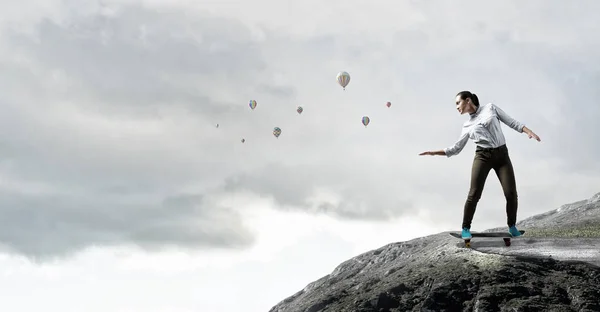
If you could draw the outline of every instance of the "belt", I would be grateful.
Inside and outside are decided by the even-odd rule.
[[[476,147],[476,151],[496,151],[506,149],[506,145],[505,144],[498,147],[492,148],[483,148],[478,146]]]

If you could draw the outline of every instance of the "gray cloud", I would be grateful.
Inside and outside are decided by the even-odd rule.
[[[207,17],[187,20],[182,12],[163,13],[129,6],[115,17],[99,16],[71,20],[67,25],[45,20],[38,26],[35,36],[12,33],[4,60],[0,65],[4,69],[0,84],[8,93],[2,100],[0,160],[2,177],[15,186],[0,193],[0,241],[16,252],[39,257],[69,253],[96,244],[134,243],[149,248],[171,245],[238,248],[252,243],[253,235],[245,226],[236,211],[196,196],[181,196],[181,189],[192,183],[201,192],[210,191],[219,175],[227,175],[230,158],[226,156],[233,146],[221,146],[217,152],[209,142],[222,140],[215,133],[214,122],[225,120],[223,132],[228,131],[228,118],[239,118],[243,111],[236,102],[215,97],[215,90],[233,84],[249,89],[269,85],[261,76],[266,63],[259,49],[250,42],[248,30],[234,22]],[[178,118],[178,111],[191,116],[199,126],[200,133],[164,127],[154,130],[153,126]],[[23,190],[33,183],[44,186],[41,194]],[[243,85],[250,76],[256,85]],[[290,86],[277,86],[289,92]],[[191,40],[201,35],[203,40]]]
[[[256,89],[257,93],[266,93],[274,95],[272,96],[287,98],[294,96],[294,88],[291,86],[274,86],[265,84],[261,84]]]
[[[599,85],[600,87],[600,69],[591,71],[587,68],[591,64],[579,64],[573,67],[578,68],[570,79],[562,76],[565,97],[561,111],[564,119],[555,133],[558,146],[555,150],[554,157],[561,158],[563,170],[584,174],[600,174],[600,164],[597,157],[600,153],[600,130],[598,119],[600,115],[600,106],[597,101],[600,97]]]
[[[198,195],[181,195],[166,198],[162,204],[156,204],[151,200],[134,200],[121,197],[99,196],[58,196],[54,195],[36,196],[3,192],[0,196],[0,216],[2,223],[0,230],[0,239],[10,250],[41,259],[53,256],[64,256],[93,245],[113,245],[132,243],[148,249],[154,249],[166,246],[182,246],[192,248],[207,248],[216,246],[233,248],[244,247],[253,242],[253,233],[245,227],[239,214],[230,208],[215,206]]]
[[[77,88],[69,93],[69,97],[81,95],[82,105],[96,105],[106,109],[136,109],[134,113],[155,112],[156,106],[183,105],[210,115],[212,109],[223,112],[223,108],[206,97],[206,92],[211,90],[210,81],[219,76],[236,81],[242,81],[259,76],[266,68],[266,63],[257,44],[249,40],[250,32],[240,24],[207,16],[199,16],[193,19],[187,17],[181,12],[155,11],[138,7],[124,7],[117,17],[98,15],[76,19],[67,26],[48,20],[41,22],[35,37],[30,37],[14,34],[10,42],[14,51],[19,51],[46,69],[60,73],[74,81]]]
[[[592,104],[598,95],[598,39],[591,37],[595,26],[576,19],[556,21],[553,8],[527,23],[516,23],[538,8],[523,12],[499,4],[495,11],[475,6],[469,9],[484,14],[472,19],[452,20],[464,8],[449,6],[441,17],[425,4],[418,4],[418,12],[429,17],[401,30],[381,24],[360,34],[328,28],[328,32],[317,36],[296,37],[266,29],[252,30],[235,21],[178,10],[158,11],[134,6],[120,7],[114,15],[95,14],[68,18],[63,21],[43,20],[32,35],[4,32],[0,63],[0,88],[7,90],[0,101],[0,175],[6,182],[0,190],[0,240],[16,252],[38,256],[69,253],[96,244],[135,243],[151,249],[173,244],[191,247],[248,246],[254,239],[235,208],[223,208],[211,198],[214,193],[247,191],[276,199],[277,209],[301,209],[338,218],[383,221],[424,214],[430,223],[448,227],[458,223],[468,188],[472,143],[458,157],[451,159],[417,157],[420,151],[448,147],[457,139],[463,118],[454,115],[453,95],[464,88],[475,91],[484,102],[492,101],[539,133],[544,141],[540,145],[504,128],[517,173],[524,215],[554,209],[559,198],[546,196],[550,192],[583,192],[581,183],[566,189],[559,183],[545,185],[545,192],[536,187],[558,176],[571,178],[574,173],[598,178],[597,147],[598,107]],[[498,184],[490,181],[475,220],[484,212],[486,220],[503,220],[503,198]],[[347,69],[354,78],[345,92],[335,84],[335,73]],[[279,140],[270,135],[275,125],[284,129]],[[359,123],[362,116],[370,115],[372,122],[367,129]],[[254,112],[246,105],[251,98],[259,102]],[[314,197],[320,193],[333,194],[338,200]],[[546,26],[556,33],[552,37],[540,33]],[[299,104],[305,108],[301,116],[294,111]],[[389,110],[384,105],[389,99],[393,104]]]
[[[287,166],[277,163],[271,163],[256,171],[232,177],[226,180],[225,190],[230,192],[243,191],[248,191],[265,196],[272,196],[281,208],[305,209],[318,214],[325,214],[343,219],[357,219],[377,221],[383,221],[402,216],[413,215],[412,204],[406,188],[404,193],[399,188],[407,185],[411,182],[400,179],[396,185],[389,185],[387,175],[383,173],[379,174],[376,168],[382,167],[368,164],[362,164],[362,168],[357,167],[347,172],[348,165],[334,158],[329,161],[322,162],[317,165],[305,165]],[[339,199],[331,200],[321,199],[315,201],[311,198],[323,190],[339,195]]]

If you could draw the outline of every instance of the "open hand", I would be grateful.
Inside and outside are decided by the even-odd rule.
[[[523,130],[522,132],[526,133],[531,140],[533,138],[539,142],[541,141],[541,140],[538,135],[533,132],[532,130],[525,126],[524,128],[523,126]]]
[[[541,141],[541,140],[538,135],[533,132],[534,131],[529,131],[527,134],[530,140],[531,139],[533,138],[539,142]]]
[[[427,152],[423,152],[419,154],[420,156],[427,155],[431,155],[431,156],[435,155],[434,153],[430,151],[425,151]]]

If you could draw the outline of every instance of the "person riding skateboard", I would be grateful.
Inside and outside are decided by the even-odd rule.
[[[480,105],[477,95],[468,91],[461,91],[455,96],[456,108],[461,115],[469,113],[470,119],[463,124],[461,135],[457,142],[452,146],[441,150],[424,152],[418,155],[437,155],[451,157],[459,154],[470,138],[476,145],[476,151],[472,167],[470,189],[464,207],[461,236],[466,239],[471,238],[470,228],[477,204],[482,194],[486,179],[490,170],[494,170],[502,186],[504,195],[506,199],[506,208],[508,231],[513,237],[522,235],[516,227],[518,200],[515,175],[501,127],[500,121],[519,133],[526,133],[530,139],[533,138],[539,142],[541,141],[538,135],[521,123],[511,117],[496,105],[492,103]]]

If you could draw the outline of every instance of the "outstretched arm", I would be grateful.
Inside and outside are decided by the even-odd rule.
[[[510,116],[500,108],[498,106],[494,105],[493,105],[494,108],[500,121],[502,122],[511,128],[520,133],[522,133],[525,126],[525,125],[516,120]]]
[[[494,105],[494,108],[496,111],[500,121],[504,123],[511,128],[520,133],[526,133],[530,139],[533,138],[537,140],[537,141],[541,141],[541,139],[533,131],[528,128],[523,124],[511,117],[501,109],[498,106]]]
[[[445,156],[446,154],[447,153],[443,150],[439,150],[437,151],[429,151],[420,153],[419,155],[429,155],[433,156],[434,155]]]
[[[463,131],[458,141],[452,146],[442,150],[424,152],[418,155],[434,155],[445,156],[450,157],[459,154],[465,146],[468,141],[469,136],[467,131]]]

